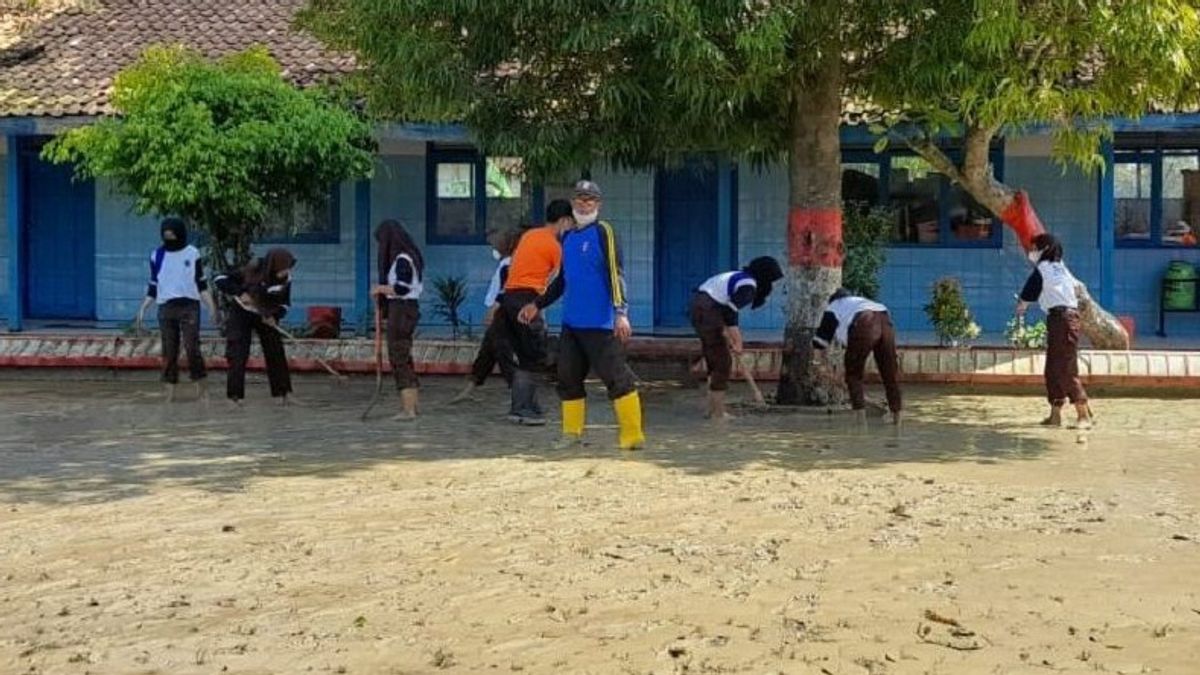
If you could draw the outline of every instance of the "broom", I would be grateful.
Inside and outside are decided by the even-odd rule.
[[[381,398],[383,389],[382,366],[382,337],[381,312],[378,301],[375,308],[375,331],[374,346],[376,369],[376,389],[368,406],[361,415],[361,420],[365,422],[370,413],[377,404]]]
[[[348,381],[347,377],[336,370],[320,357],[314,357],[314,360],[333,376],[340,384],[344,384]],[[275,322],[268,322],[262,321],[272,328],[290,343],[297,343],[297,338],[284,329]],[[239,296],[231,296],[236,303],[243,309],[254,314],[262,315],[254,306],[248,306]]]

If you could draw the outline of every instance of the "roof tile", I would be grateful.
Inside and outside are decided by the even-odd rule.
[[[89,9],[72,9],[50,18],[19,44],[20,48],[42,45],[45,49],[0,69],[0,117],[96,115],[112,113],[109,95],[115,73],[134,61],[145,48],[157,44],[181,43],[210,57],[224,56],[258,44],[266,47],[288,76],[302,86],[354,69],[354,58],[326,50],[315,38],[292,28],[292,19],[305,0],[99,0]]]

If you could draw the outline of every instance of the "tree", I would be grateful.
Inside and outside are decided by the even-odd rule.
[[[789,299],[783,370],[776,401],[783,403],[823,402],[827,394],[811,364],[811,340],[823,305],[840,282],[842,257],[839,131],[846,78],[858,76],[858,63],[891,40],[891,28],[912,3],[901,0],[712,0],[708,2],[553,0],[478,2],[471,0],[409,0],[390,4],[365,0],[311,0],[300,23],[333,47],[355,53],[362,70],[359,80],[370,110],[383,117],[411,121],[466,123],[486,153],[521,156],[533,178],[589,165],[602,156],[619,165],[653,166],[692,152],[716,151],[754,160],[785,160],[789,170],[789,214],[788,227]]]
[[[929,11],[910,14],[903,34],[877,55],[867,76],[855,82],[858,94],[886,111],[878,131],[905,144],[966,190],[977,202],[1012,224],[1020,207],[1018,192],[995,179],[987,158],[992,141],[1004,133],[1017,133],[1034,125],[1050,128],[1056,159],[1089,170],[1104,169],[1099,143],[1111,138],[1110,117],[1136,118],[1156,108],[1188,109],[1200,102],[1200,81],[1194,55],[1200,52],[1200,17],[1195,3],[1188,0],[991,0],[938,0],[927,3]],[[1102,348],[1125,349],[1125,329],[1094,303],[1081,285],[1084,296],[1084,328],[1092,342]],[[961,138],[962,160],[955,164],[936,140],[946,134]]]
[[[337,182],[371,175],[374,145],[368,124],[326,91],[298,89],[282,79],[279,66],[263,48],[255,48],[212,62],[182,47],[152,47],[116,77],[111,101],[118,115],[64,133],[45,147],[44,156],[57,163],[75,162],[79,176],[111,178],[120,190],[133,195],[137,212],[181,216],[209,235],[209,259],[218,270],[248,262],[251,246],[269,215],[296,202],[318,203]]]

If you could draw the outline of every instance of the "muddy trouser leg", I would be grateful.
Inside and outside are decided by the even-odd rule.
[[[1068,395],[1063,381],[1068,377],[1066,362],[1075,356],[1075,351],[1071,346],[1065,312],[1055,309],[1049,312],[1047,316],[1047,347],[1044,374],[1048,402],[1054,407],[1063,405]]]
[[[561,401],[571,401],[586,399],[585,380],[590,368],[587,352],[582,345],[576,332],[568,326],[564,326],[560,335],[557,362],[557,373],[558,379],[557,390]]]
[[[497,364],[496,336],[498,332],[497,326],[498,322],[496,317],[488,327],[479,348],[471,370],[471,380],[477,386],[483,385]],[[509,380],[509,376],[504,379]]]
[[[596,330],[574,331],[575,339],[581,346],[592,369],[605,385],[610,400],[616,400],[636,391],[636,380],[632,371],[628,366],[622,344],[609,329]]]
[[[511,398],[510,414],[540,417],[543,413],[538,402],[538,374],[544,372],[546,359],[546,331],[544,319],[540,315],[528,324],[520,323],[519,316],[521,309],[536,298],[536,292],[524,290],[507,290],[502,297],[502,314],[505,330],[515,363],[515,370]]]
[[[277,398],[286,396],[292,392],[289,369],[283,339],[279,332],[259,319],[255,325],[255,330],[258,334],[265,362],[271,396]]]
[[[246,363],[249,357],[252,331],[252,326],[257,319],[255,315],[234,305],[229,311],[226,324],[226,358],[228,363],[227,378],[227,397],[234,400],[244,399]]]
[[[390,300],[388,307],[387,342],[389,359],[398,391],[419,387],[419,381],[416,375],[412,356],[413,336],[420,317],[418,302],[408,300]]]
[[[1047,320],[1047,354],[1045,370],[1048,398],[1052,406],[1061,406],[1067,399],[1072,403],[1086,403],[1088,399],[1086,392],[1079,378],[1078,367],[1078,350],[1080,331],[1080,319],[1077,311],[1054,308],[1049,314]]]
[[[902,411],[902,397],[898,382],[898,363],[894,328],[889,315],[881,312],[879,320],[881,324],[880,339],[876,342],[873,352],[875,360],[886,394],[889,410],[894,413]]]
[[[158,306],[157,313],[161,337],[163,368],[161,380],[166,383],[174,384],[178,382],[178,361],[180,345],[180,318],[176,307],[169,303]]]
[[[694,296],[691,311],[692,324],[701,342],[703,356],[707,365],[710,391],[723,391],[728,389],[728,383],[732,369],[732,357],[725,336],[725,324],[720,311],[715,302],[705,294],[698,293]]]
[[[180,323],[183,346],[188,358],[189,374],[189,380],[196,381],[206,378],[207,373],[200,342],[200,302],[189,302],[184,310]]]
[[[855,316],[849,329],[844,359],[845,380],[853,410],[861,410],[865,408],[865,398],[863,382],[866,363],[880,337],[880,324],[874,312],[862,312]]]

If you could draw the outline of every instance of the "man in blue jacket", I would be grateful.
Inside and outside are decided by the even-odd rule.
[[[626,362],[623,345],[633,333],[628,318],[621,258],[612,225],[599,219],[602,194],[599,186],[586,179],[575,184],[572,201],[575,226],[562,235],[562,262],[560,274],[545,292],[520,312],[520,321],[527,322],[535,319],[540,311],[562,297],[563,307],[558,360],[558,392],[562,401],[562,432],[567,443],[581,442],[584,429],[586,410],[584,380],[592,369],[604,383],[615,410],[619,428],[618,444],[622,450],[638,449],[644,444],[640,398],[635,387],[635,377]]]

